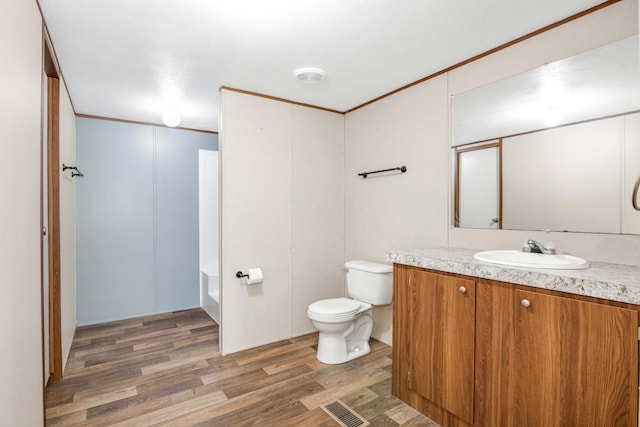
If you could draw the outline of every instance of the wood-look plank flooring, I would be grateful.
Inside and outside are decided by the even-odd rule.
[[[327,426],[340,426],[320,406],[339,399],[375,426],[438,426],[436,424],[391,395],[391,347],[371,339],[371,354],[340,365],[324,365],[315,358],[317,334],[311,334],[224,356],[218,350],[218,327],[202,309],[196,309],[77,328],[63,380],[48,386],[45,392],[47,426]]]

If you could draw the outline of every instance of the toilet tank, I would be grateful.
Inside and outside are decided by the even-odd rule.
[[[346,276],[347,288],[348,294],[354,299],[376,305],[383,305],[390,304],[392,300],[393,286],[393,268],[391,265],[359,260],[345,262],[345,266],[347,270]]]

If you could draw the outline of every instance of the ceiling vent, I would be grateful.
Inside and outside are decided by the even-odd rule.
[[[323,69],[315,67],[304,67],[296,69],[293,73],[294,77],[299,81],[303,83],[308,84],[318,83],[325,79],[326,73]]]

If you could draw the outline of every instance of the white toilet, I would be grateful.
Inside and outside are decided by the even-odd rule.
[[[372,332],[373,322],[371,315],[371,309],[373,305],[386,305],[391,303],[393,290],[392,266],[368,261],[347,261],[345,265],[347,269],[346,279],[348,293],[354,299],[344,298],[338,298],[321,300],[308,305],[308,316],[319,333],[317,358],[320,362],[328,364],[340,364],[369,353],[370,349],[368,342]]]

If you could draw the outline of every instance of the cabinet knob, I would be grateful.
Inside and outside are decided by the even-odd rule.
[[[527,308],[529,308],[531,305],[530,301],[526,299],[522,299],[524,300],[521,300],[521,303],[522,307]]]
[[[462,286],[459,287],[459,292],[463,294],[466,294],[467,290],[466,287]]]

